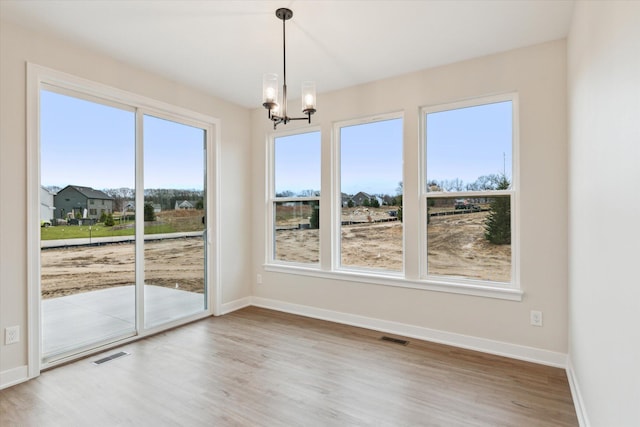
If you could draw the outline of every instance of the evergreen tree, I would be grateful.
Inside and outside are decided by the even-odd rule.
[[[147,221],[155,221],[156,217],[155,212],[153,206],[149,203],[145,203],[144,208],[144,220]]]
[[[110,227],[115,225],[115,221],[112,214],[110,212],[108,215],[107,213],[104,223],[105,226],[109,226]]]
[[[377,198],[375,197],[374,197],[370,199],[369,206],[372,207],[376,208],[380,207],[380,204]]]
[[[506,196],[494,197],[490,205],[490,211],[485,221],[485,238],[491,243],[500,245],[511,243],[511,232],[510,197]],[[505,190],[509,188],[510,184],[509,180],[503,175],[500,179],[496,189],[499,190]]]
[[[310,228],[313,229],[318,229],[319,227],[319,206],[317,202],[312,204],[313,211],[311,216],[310,219]]]

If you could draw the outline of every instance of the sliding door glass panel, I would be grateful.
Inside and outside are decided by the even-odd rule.
[[[134,201],[135,167],[135,115],[133,111],[103,103],[99,100],[62,94],[51,90],[40,91],[40,224],[42,357],[46,361],[135,334],[135,233],[133,219],[127,216],[127,205]]]
[[[151,116],[145,114],[143,123],[144,143],[144,206],[136,207],[136,215],[144,215],[144,283],[145,329],[202,312],[206,309],[206,271],[205,267],[206,235],[206,133],[203,129]]]

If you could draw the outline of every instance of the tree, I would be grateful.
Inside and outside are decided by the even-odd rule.
[[[104,225],[110,227],[115,225],[115,222],[112,214],[110,213],[106,215],[106,218],[104,222]]]
[[[310,228],[313,229],[318,229],[319,227],[319,206],[317,202],[316,202],[311,205],[313,209],[312,214],[310,218]]]
[[[399,207],[397,211],[397,217],[400,222],[403,222],[403,181],[400,181],[397,188],[396,189],[397,196],[395,197],[394,202]]]
[[[349,208],[353,208],[354,207],[354,203],[352,199],[349,199],[347,203],[347,205]]]
[[[368,198],[364,198],[362,202],[362,206],[367,207],[371,206],[370,205],[370,202]]]
[[[103,211],[101,214],[99,221],[100,222],[105,223],[107,218],[107,216],[106,212]]]
[[[481,176],[473,183],[466,185],[466,191],[475,191],[496,190],[500,183],[503,175],[495,174]]]
[[[511,231],[510,198],[507,196],[494,197],[490,205],[490,211],[485,221],[485,238],[490,242],[498,245],[511,244]],[[501,176],[496,189],[499,190],[507,190],[511,184],[505,175]]]
[[[156,219],[154,208],[151,203],[145,203],[144,208],[144,221],[155,221]]]
[[[370,207],[379,208],[380,206],[380,204],[377,198],[378,197],[372,197],[369,201],[369,205]]]

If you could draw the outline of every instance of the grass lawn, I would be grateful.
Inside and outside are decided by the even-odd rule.
[[[89,226],[65,225],[41,228],[41,240],[49,240],[97,237],[126,236],[135,235],[135,230],[133,227],[129,228],[122,228],[121,224],[113,227],[108,227],[98,222],[98,224],[91,226],[91,231]],[[156,234],[177,232],[173,226],[169,224],[162,224],[158,225],[145,226],[145,234]]]

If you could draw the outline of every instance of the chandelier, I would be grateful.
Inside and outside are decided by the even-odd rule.
[[[286,69],[286,51],[285,22],[293,17],[293,12],[287,8],[278,8],[275,13],[276,17],[282,20],[283,30],[283,82],[281,103],[278,103],[278,78],[277,74],[270,73],[263,76],[263,105],[268,111],[268,118],[273,122],[274,130],[280,122],[286,125],[289,121],[296,120],[306,120],[311,124],[311,115],[316,112],[316,92],[315,83],[310,81],[306,81],[302,83],[302,111],[307,117],[289,117],[287,114],[287,92]]]

